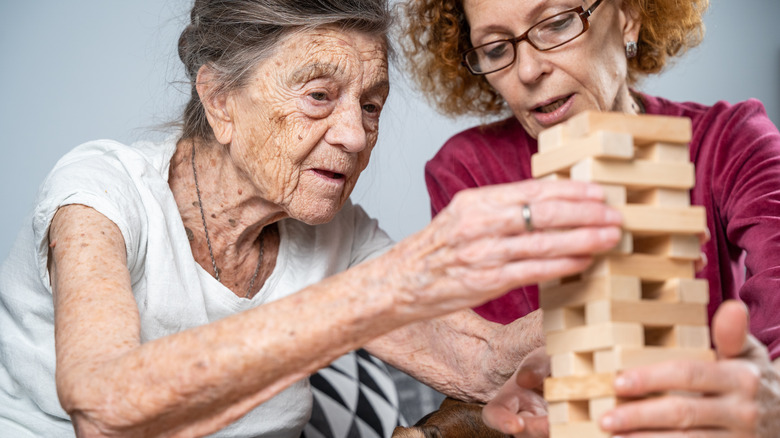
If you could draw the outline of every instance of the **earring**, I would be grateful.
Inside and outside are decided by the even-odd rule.
[[[625,47],[626,57],[630,59],[636,57],[638,51],[638,47],[636,42],[634,41],[631,41],[627,42]]]

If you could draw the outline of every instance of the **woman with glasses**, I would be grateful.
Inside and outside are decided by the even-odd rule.
[[[628,372],[615,383],[619,396],[633,397],[655,392],[688,392],[708,394],[702,398],[674,396],[622,405],[600,419],[603,430],[623,436],[642,430],[674,431],[684,429],[699,436],[777,436],[780,424],[780,270],[780,134],[756,99],[731,105],[722,101],[712,106],[677,102],[645,94],[633,88],[641,77],[660,72],[670,59],[699,44],[703,36],[702,15],[708,6],[708,0],[673,1],[669,0],[525,0],[418,0],[405,4],[404,51],[420,88],[440,111],[448,115],[511,116],[502,120],[467,130],[452,137],[426,165],[426,180],[435,216],[463,189],[531,179],[531,155],[537,152],[538,133],[585,111],[614,111],[629,114],[657,114],[691,118],[693,130],[689,153],[696,169],[696,185],[691,191],[691,203],[706,207],[710,239],[701,248],[708,262],[698,276],[709,280],[710,292],[709,315],[719,361],[712,363],[687,362],[661,365]],[[530,389],[544,377],[547,365],[544,355],[533,355],[482,413],[487,423],[516,436],[543,436],[547,431],[543,401]],[[537,287],[522,287],[474,309],[485,318],[504,323],[539,314]],[[544,205],[530,204],[529,217],[543,214]]]

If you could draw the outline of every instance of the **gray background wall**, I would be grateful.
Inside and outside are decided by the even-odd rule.
[[[187,17],[188,0],[135,0],[131,2],[35,0],[23,1],[0,0],[0,131],[3,135],[0,159],[0,257],[4,258],[31,205],[40,182],[60,155],[84,141],[99,138],[111,138],[127,142],[149,136],[148,128],[175,117],[189,90],[179,82],[183,77],[175,51],[177,36]],[[662,75],[644,82],[639,89],[678,100],[695,100],[708,104],[722,99],[733,102],[752,97],[761,98],[775,124],[780,124],[780,9],[779,0],[713,1],[706,17],[708,32],[705,42]],[[450,135],[476,123],[470,119],[452,120],[435,113],[395,71],[392,94],[383,114],[378,148],[352,197],[376,217],[394,238],[400,239],[422,228],[431,219],[423,177],[423,164]]]

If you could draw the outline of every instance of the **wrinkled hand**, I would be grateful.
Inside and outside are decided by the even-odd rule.
[[[396,290],[409,291],[412,295],[410,301],[434,309],[451,311],[478,305],[521,285],[532,284],[582,271],[590,264],[592,254],[605,251],[615,246],[620,237],[621,216],[617,211],[605,205],[603,189],[597,185],[571,181],[544,181],[530,180],[526,181],[470,189],[459,192],[448,206],[437,215],[428,227],[397,245],[388,255],[401,263],[396,271],[402,282]],[[527,230],[522,208],[527,204],[530,208],[533,231]]]
[[[601,419],[601,427],[624,438],[674,437],[681,436],[680,431],[686,431],[686,436],[707,437],[743,437],[776,438],[780,433],[780,373],[772,364],[765,347],[748,332],[747,310],[740,302],[730,301],[721,305],[713,321],[713,339],[718,357],[717,362],[675,361],[628,370],[616,379],[616,390],[619,396],[631,397],[642,396],[656,392],[680,391],[704,394],[700,397],[672,395],[629,403],[619,406]]]
[[[503,386],[495,398],[488,403],[483,409],[482,414],[483,421],[490,427],[503,433],[522,438],[547,437],[548,433],[547,404],[542,395],[542,387],[544,380],[550,373],[550,361],[543,347],[539,347],[527,356],[523,361],[517,371]]]

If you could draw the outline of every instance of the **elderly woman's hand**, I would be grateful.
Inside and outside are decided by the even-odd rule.
[[[586,268],[591,261],[592,254],[608,250],[619,242],[621,217],[617,211],[605,205],[603,189],[595,185],[571,181],[537,181],[533,180],[460,191],[447,208],[441,211],[426,229],[399,244],[388,256],[399,262],[400,290],[411,294],[411,302],[420,305],[419,311],[433,315],[478,305],[513,288],[576,273]]]
[[[545,351],[545,347],[540,347],[527,355],[514,375],[504,384],[499,392],[482,410],[482,418],[486,425],[501,432],[517,438],[538,438],[547,437],[549,432],[547,413],[547,404],[542,395],[542,387],[545,378],[550,375],[550,360]]]
[[[746,437],[775,438],[780,430],[780,374],[777,364],[773,365],[764,346],[748,332],[747,313],[742,304],[732,301],[721,305],[713,320],[713,338],[719,358],[717,362],[670,362],[625,371],[616,381],[616,389],[620,397],[636,397],[658,392],[675,391],[698,393],[703,396],[672,395],[624,404],[602,417],[601,424],[604,429],[622,437],[647,437],[649,429],[655,430],[653,436],[670,436],[671,431],[686,431],[690,436],[705,437]]]

